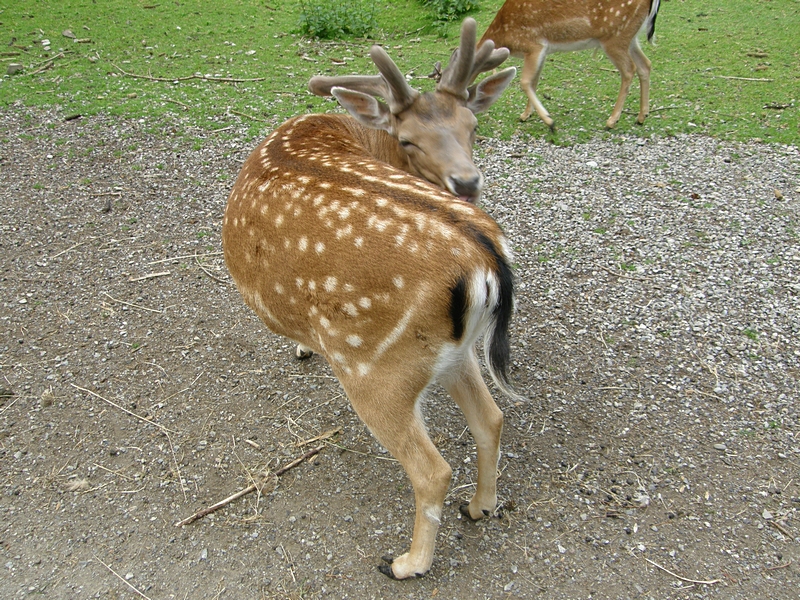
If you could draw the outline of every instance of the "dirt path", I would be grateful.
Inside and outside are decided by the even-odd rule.
[[[514,378],[530,400],[513,406],[499,398],[506,417],[499,489],[503,506],[498,517],[477,525],[460,520],[457,505],[468,496],[475,472],[474,444],[455,405],[436,387],[425,406],[433,438],[455,471],[432,572],[418,582],[392,582],[377,572],[380,556],[404,551],[412,528],[413,495],[402,472],[362,426],[321,359],[296,362],[289,342],[271,335],[244,306],[225,271],[220,251],[220,220],[231,181],[255,141],[215,138],[174,123],[149,134],[145,123],[103,118],[64,122],[62,114],[0,111],[0,275],[3,290],[0,311],[0,596],[64,598],[667,598],[799,598],[800,581],[800,426],[797,407],[800,366],[800,159],[796,148],[724,144],[703,138],[602,142],[572,148],[484,141],[477,154],[489,183],[483,204],[506,229],[516,253],[519,294],[513,334]],[[180,529],[174,523],[250,484],[265,469],[277,470],[314,446],[301,443],[341,427],[318,455],[216,513]]]

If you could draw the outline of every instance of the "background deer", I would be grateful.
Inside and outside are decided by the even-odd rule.
[[[546,56],[550,53],[600,47],[621,73],[621,86],[614,109],[606,124],[606,128],[613,128],[619,120],[632,80],[635,68],[640,82],[640,106],[637,122],[642,124],[649,112],[649,90],[651,63],[641,50],[638,36],[646,30],[648,41],[652,40],[660,0],[506,0],[481,39],[481,44],[490,39],[498,46],[508,48],[512,55],[525,58],[521,78],[521,86],[528,98],[527,106],[520,119],[526,121],[535,109],[541,119],[553,130],[554,122],[538,98],[536,90]]]
[[[259,145],[244,164],[228,200],[222,231],[225,261],[245,301],[271,330],[299,342],[299,355],[313,350],[326,358],[359,416],[383,445],[400,461],[414,487],[416,514],[411,550],[379,568],[388,576],[400,579],[421,575],[429,570],[451,470],[430,440],[422,420],[419,399],[433,381],[441,382],[463,411],[478,447],[478,489],[462,512],[475,520],[492,514],[496,506],[496,472],[503,418],[480,374],[474,346],[482,334],[488,369],[497,386],[508,393],[509,327],[513,287],[509,248],[497,224],[471,202],[479,197],[483,177],[472,161],[477,113],[489,107],[509,84],[516,70],[506,69],[470,87],[476,76],[501,64],[509,54],[486,41],[476,50],[475,22],[469,18],[463,23],[460,43],[434,92],[422,94],[411,88],[383,49],[374,45],[370,54],[381,75],[312,78],[309,89],[320,95],[333,95],[352,115],[307,115],[288,120]]]

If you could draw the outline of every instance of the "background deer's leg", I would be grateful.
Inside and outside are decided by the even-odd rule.
[[[546,55],[543,46],[536,45],[525,55],[521,78],[521,86],[528,99],[526,109],[519,118],[523,121],[527,120],[534,110],[535,110],[544,123],[553,130],[554,122],[547,111],[538,98],[536,91]]]
[[[634,64],[628,50],[628,46],[621,46],[617,44],[609,44],[602,47],[609,58],[619,71],[621,76],[621,87],[613,111],[606,124],[607,129],[613,128],[619,120],[631,84],[634,72]]]
[[[497,503],[496,487],[497,469],[499,458],[500,441],[503,424],[503,414],[494,401],[481,375],[475,352],[471,350],[457,377],[441,382],[461,409],[464,414],[477,447],[478,459],[478,476],[477,489],[470,502],[462,511],[473,519],[479,519],[493,514]]]
[[[340,378],[357,413],[379,441],[403,466],[412,484],[415,493],[416,515],[411,547],[408,552],[394,559],[390,566],[382,566],[381,571],[394,578],[401,579],[425,574],[432,564],[436,536],[440,522],[443,504],[452,474],[451,468],[438,452],[427,433],[418,406],[419,398],[427,383],[410,388],[408,372],[394,373],[383,371],[381,377],[361,378],[357,385],[348,385],[348,378]]]
[[[649,113],[649,90],[650,84],[651,62],[645,55],[640,46],[638,38],[635,37],[630,47],[630,54],[635,64],[639,79],[640,85],[640,111],[637,119],[638,123],[642,124]]]

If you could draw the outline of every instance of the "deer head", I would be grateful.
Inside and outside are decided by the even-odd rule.
[[[461,30],[460,46],[453,54],[434,92],[421,93],[411,87],[397,66],[380,46],[373,46],[369,55],[381,74],[372,76],[313,77],[308,88],[317,95],[332,96],[363,126],[385,132],[394,139],[391,149],[395,155],[390,162],[445,189],[463,200],[474,202],[479,198],[484,178],[471,157],[477,123],[475,115],[490,107],[510,83],[517,70],[510,68],[490,76],[477,85],[471,85],[477,76],[500,65],[508,56],[507,49],[496,49],[492,41],[485,42],[475,51],[476,25],[474,19],[466,19]]]

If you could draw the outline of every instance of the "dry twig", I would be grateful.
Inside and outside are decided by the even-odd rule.
[[[246,488],[213,505],[198,511],[189,517],[175,524],[177,528],[191,523],[211,513],[241,497],[250,493],[260,488],[256,484],[252,484]],[[325,446],[318,446],[273,473],[276,478],[320,452]]]
[[[653,561],[645,557],[642,558],[646,561],[659,569],[680,580],[689,583],[696,584],[711,585],[715,584],[723,582],[719,579],[707,580],[696,580],[688,578],[683,577],[675,573]]]
[[[251,78],[210,77],[205,75],[193,75],[169,78],[157,77],[132,73],[124,70],[113,62],[111,64],[116,68],[124,75],[129,77],[153,81],[166,82],[171,83],[176,81],[199,80],[214,82],[240,83],[264,81],[267,77]]]
[[[109,294],[103,291],[103,295],[104,295],[114,302],[128,306],[137,309],[161,314],[165,311],[162,310],[145,307],[138,305],[125,301],[114,298]]]
[[[773,82],[774,80],[770,78],[751,78],[747,77],[727,76],[721,75],[716,77],[718,78],[732,80],[748,81],[759,82]]]
[[[111,567],[94,554],[93,557],[105,567],[114,575],[124,583],[132,590],[137,594],[143,598],[147,600],[152,600],[121,576]]]
[[[129,278],[128,282],[136,282],[154,278],[171,275],[170,271],[164,271],[162,272],[153,273],[133,278]]]

